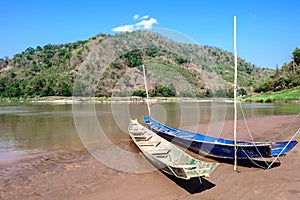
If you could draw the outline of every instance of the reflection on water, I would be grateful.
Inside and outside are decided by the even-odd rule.
[[[87,119],[94,116],[110,141],[115,144],[119,144],[124,146],[124,141],[128,142],[127,128],[129,118],[136,118],[142,121],[142,116],[148,115],[146,104],[125,104],[95,104],[95,111],[85,111],[78,113],[72,111],[72,105],[25,104],[15,105],[0,105],[0,161],[14,159],[19,156],[35,153],[76,148],[83,146],[80,140],[74,123],[73,114]],[[227,120],[233,118],[233,105],[224,103],[162,103],[152,105],[152,117],[169,125],[177,127],[181,127],[214,121]],[[298,114],[300,110],[299,104],[242,104],[244,112],[247,118],[271,115],[279,115]],[[94,127],[86,127],[86,135]],[[238,117],[242,117],[240,111]]]
[[[78,139],[74,133],[74,129],[71,109],[70,111],[70,106],[60,105],[55,106],[51,105],[20,105],[18,106],[1,106],[0,123],[0,159],[13,159],[15,155],[19,155],[31,153],[55,150],[66,148],[71,148],[80,144]]]

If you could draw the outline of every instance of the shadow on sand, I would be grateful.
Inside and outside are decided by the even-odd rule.
[[[184,189],[191,194],[194,194],[204,192],[202,191],[208,190],[216,186],[216,185],[208,181],[202,177],[199,180],[198,176],[197,178],[192,178],[189,180],[180,179],[166,173],[160,170],[161,172],[162,173],[174,182],[179,186]]]

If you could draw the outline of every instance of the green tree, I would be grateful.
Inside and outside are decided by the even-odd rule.
[[[211,98],[213,95],[212,90],[211,89],[207,89],[206,92],[205,97]]]
[[[121,56],[121,58],[125,58],[126,60],[126,64],[130,67],[132,68],[135,67],[139,66],[143,64],[142,57],[142,52],[139,50],[135,50],[130,52],[129,52]]]
[[[300,48],[296,48],[292,54],[293,56],[294,61],[298,66],[300,63]]]
[[[121,69],[122,68],[121,64],[115,62],[111,62],[109,65],[110,68],[115,69]]]
[[[253,71],[253,69],[249,67],[246,67],[246,71],[248,75],[249,74],[250,75]]]
[[[146,97],[146,93],[145,90],[134,90],[132,96]]]
[[[146,52],[147,56],[151,57],[155,58],[154,57],[158,56],[159,52],[159,49],[155,48],[149,48],[145,50],[147,51]]]
[[[175,61],[179,64],[183,64],[187,62],[188,61],[184,58],[180,56],[176,56],[175,59]]]
[[[246,88],[239,88],[238,93],[241,97],[242,96],[247,95],[247,93],[245,89]]]
[[[217,90],[216,89],[215,96],[218,97],[226,97],[226,91],[224,89],[220,88]]]
[[[157,85],[156,85],[154,89],[149,91],[149,95],[153,97],[155,96],[158,97],[172,97],[176,96],[176,90],[174,86],[172,85],[171,85],[168,87],[164,86],[160,84],[159,84]]]

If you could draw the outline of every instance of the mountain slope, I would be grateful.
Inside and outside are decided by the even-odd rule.
[[[0,59],[0,97],[7,97],[65,96],[108,96],[117,95],[122,96],[132,95],[134,90],[144,89],[141,65],[146,64],[148,81],[150,89],[155,89],[159,85],[169,88],[174,87],[177,96],[230,96],[232,92],[233,72],[233,55],[218,48],[196,45],[178,43],[156,33],[136,31],[131,33],[118,34],[113,36],[101,34],[88,40],[62,45],[47,45],[43,47],[29,48],[10,59]],[[272,70],[259,68],[239,58],[238,62],[239,78],[239,85],[249,91],[263,78],[271,74]]]

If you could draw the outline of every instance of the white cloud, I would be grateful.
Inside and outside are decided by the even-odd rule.
[[[147,20],[143,20],[140,22],[135,24],[136,27],[138,28],[142,27],[141,28],[151,29],[154,24],[158,24],[158,22],[155,18],[151,18]]]
[[[135,30],[134,25],[121,25],[123,26],[119,26],[112,29],[114,32],[131,32]]]
[[[135,30],[142,29],[150,29],[152,28],[154,24],[158,24],[158,23],[157,19],[153,18],[149,18],[148,14],[142,17],[139,17],[138,13],[137,15],[136,13],[133,17],[134,20],[142,20],[134,24],[123,25],[116,27],[112,29],[115,32],[131,32]]]
[[[150,17],[147,15],[145,15],[141,17],[137,14],[136,13],[133,17],[134,20],[140,20],[147,19]]]
[[[251,18],[256,18],[256,14],[254,14],[250,13],[249,16]]]
[[[150,17],[147,15],[144,16],[139,18],[140,20],[143,19],[148,19]]]
[[[137,14],[136,13],[133,17],[134,20],[138,20],[139,19],[139,15]]]

